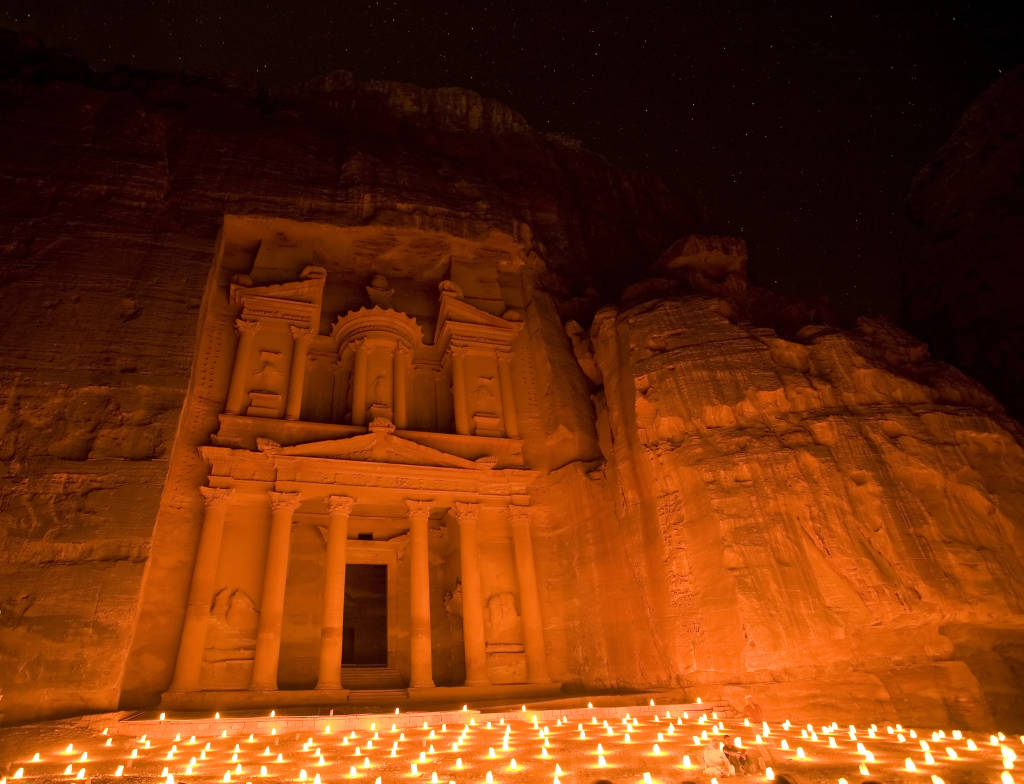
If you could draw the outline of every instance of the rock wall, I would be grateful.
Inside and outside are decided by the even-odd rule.
[[[532,501],[544,511],[534,535],[551,675],[577,689],[670,687],[710,697],[755,692],[773,715],[792,709],[826,718],[895,714],[909,722],[984,724],[1016,714],[1024,668],[1021,566],[1024,458],[1019,428],[979,386],[951,368],[929,361],[922,345],[883,324],[863,321],[858,330],[803,329],[813,314],[746,291],[739,243],[684,239],[657,268],[708,294],[665,295],[669,284],[657,279],[627,291],[620,305],[564,333],[563,320],[589,320],[598,301],[612,301],[701,217],[652,178],[621,172],[574,144],[533,131],[516,113],[470,92],[358,83],[344,73],[281,97],[203,80],[118,71],[103,76],[8,36],[0,49],[0,173],[0,352],[0,708],[5,722],[149,703],[166,686],[168,635],[140,614],[144,583],[159,592],[161,570],[187,574],[195,528],[154,527],[162,495],[169,494],[169,520],[198,520],[197,459],[170,482],[167,467],[213,427],[223,400],[201,400],[183,415],[205,294],[225,284],[211,272],[226,214],[361,230],[363,260],[390,249],[391,232],[424,233],[451,245],[514,248],[525,262],[523,339],[530,359],[516,381],[526,462],[544,473]],[[437,245],[412,243],[407,264],[437,265]],[[457,680],[460,661],[442,662],[443,678]],[[446,623],[442,596],[433,612]]]
[[[576,144],[538,132],[508,108],[466,90],[427,90],[393,83],[362,84],[341,73],[282,96],[199,78],[120,71],[96,75],[83,64],[6,33],[0,37],[0,301],[0,687],[4,722],[114,707],[119,703],[144,575],[151,570],[154,525],[175,437],[196,422],[178,422],[193,362],[199,313],[225,213],[259,215],[332,225],[416,229],[471,246],[506,236],[543,269],[544,302],[531,303],[526,320],[538,340],[559,340],[562,368],[543,367],[543,394],[553,401],[570,398],[564,368],[578,375],[552,302],[571,315],[594,303],[593,287],[615,289],[622,274],[616,263],[630,249],[650,259],[697,218],[654,179],[617,170]],[[552,411],[530,426],[541,454],[549,436],[556,459],[567,463],[594,434],[578,434]],[[125,699],[132,706],[154,694],[140,687]],[[166,536],[188,539],[194,532],[167,531]],[[196,514],[194,498],[180,513]],[[155,667],[143,651],[142,670]]]
[[[929,360],[926,346],[886,323],[862,319],[854,332],[807,326],[791,340],[737,319],[735,303],[713,296],[688,294],[599,311],[589,334],[602,385],[594,395],[605,466],[603,480],[614,499],[615,516],[579,517],[585,540],[607,538],[622,548],[624,558],[603,577],[636,588],[645,609],[634,626],[651,637],[636,636],[646,671],[636,668],[633,650],[605,660],[607,677],[621,687],[661,679],[699,693],[741,697],[744,690],[759,695],[772,714],[892,716],[935,726],[1021,723],[1019,674],[1024,663],[1024,456],[1020,428],[982,387],[948,365]]]

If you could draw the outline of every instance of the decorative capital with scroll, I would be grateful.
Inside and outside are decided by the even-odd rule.
[[[513,526],[528,526],[530,522],[530,506],[510,505],[508,508],[508,519]]]
[[[453,506],[454,514],[460,525],[467,524],[473,524],[478,521],[480,504],[477,502],[462,502],[456,501]]]
[[[281,511],[295,511],[301,503],[301,494],[297,492],[285,492],[269,491],[269,497],[272,510],[276,512]]]
[[[261,326],[259,322],[240,318],[235,320],[234,325],[239,334],[243,336],[251,336],[256,334]]]
[[[350,514],[355,502],[354,498],[348,496],[338,495],[332,495],[327,497],[327,505],[329,513],[333,516],[338,514],[347,518]]]
[[[407,507],[410,519],[415,520],[423,519],[424,520],[428,519],[433,507],[433,501],[412,500],[406,499],[405,503]]]
[[[301,342],[308,344],[312,339],[314,333],[312,329],[308,327],[301,327],[293,325],[289,325],[289,330],[294,341],[298,343]]]
[[[233,493],[233,488],[216,488],[203,486],[198,489],[203,497],[205,509],[211,510],[226,505]]]

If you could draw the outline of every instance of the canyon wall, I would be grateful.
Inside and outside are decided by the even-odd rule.
[[[642,683],[652,675],[695,691],[739,698],[754,692],[774,713],[898,715],[908,722],[939,726],[1021,722],[1019,677],[1024,665],[1024,525],[1024,456],[1020,428],[982,387],[950,366],[930,360],[925,346],[888,323],[864,319],[850,332],[810,325],[788,338],[740,319],[742,299],[679,293],[597,313],[584,353],[593,355],[598,375],[594,398],[605,466],[598,483],[608,485],[616,518],[595,515],[582,521],[587,538],[616,537],[623,547],[621,583],[638,578],[646,594],[647,635],[608,672],[621,683]]]
[[[746,291],[739,243],[691,236],[674,247],[656,279],[624,292],[677,239],[703,227],[702,216],[651,177],[622,172],[570,141],[537,132],[511,110],[467,91],[357,82],[344,73],[278,96],[209,80],[118,71],[103,75],[8,36],[2,55],[0,309],[0,687],[4,722],[151,703],[166,685],[177,632],[146,599],[166,590],[168,604],[183,603],[201,504],[191,475],[167,476],[176,451],[198,465],[193,449],[211,434],[224,400],[187,395],[203,386],[195,360],[202,304],[222,294],[229,272],[214,269],[224,226],[236,216],[318,236],[344,231],[360,238],[352,252],[369,271],[381,254],[415,278],[441,279],[453,255],[500,251],[520,259],[525,363],[517,382],[525,463],[542,474],[533,490],[535,550],[551,676],[573,689],[667,688],[710,698],[755,693],[775,717],[788,712],[832,718],[890,715],[911,721],[984,725],[1013,716],[1021,700],[1024,488],[1020,429],[981,387],[951,367],[930,361],[922,344],[884,324],[866,321],[848,333],[819,325],[813,314]],[[156,523],[163,497],[174,525]]]

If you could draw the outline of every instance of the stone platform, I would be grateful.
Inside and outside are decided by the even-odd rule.
[[[335,708],[350,712],[349,708],[380,706],[437,708],[442,706],[484,701],[489,702],[508,700],[533,700],[553,697],[561,692],[561,684],[556,682],[542,684],[526,684],[436,687],[396,689],[353,690],[345,689],[267,690],[231,690],[165,693],[160,702],[161,709],[184,711],[214,711],[226,708],[241,709],[261,708],[275,709],[287,706],[319,706],[325,709]]]

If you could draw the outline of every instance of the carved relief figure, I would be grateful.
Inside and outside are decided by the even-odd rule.
[[[497,414],[497,396],[494,390],[494,377],[480,376],[478,379],[478,383],[473,392],[473,400],[476,412],[478,413]]]

